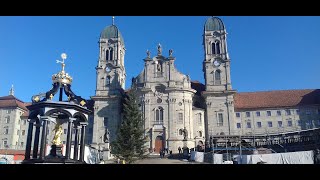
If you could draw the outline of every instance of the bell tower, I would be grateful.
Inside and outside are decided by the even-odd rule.
[[[205,81],[205,90],[202,94],[205,99],[206,105],[206,128],[207,136],[205,137],[210,137],[210,135],[228,135],[235,134],[233,125],[234,107],[233,103],[234,95],[236,91],[232,90],[230,74],[230,59],[228,54],[226,37],[227,33],[224,25],[221,19],[217,17],[210,17],[206,22],[204,26],[203,42],[204,48],[204,54],[203,69]]]
[[[121,116],[122,98],[125,86],[126,75],[124,63],[125,49],[124,40],[118,28],[114,22],[114,17],[112,17],[112,25],[108,26],[101,32],[99,42],[99,56],[96,71],[97,74],[96,79],[96,95],[91,97],[94,102],[94,118],[90,125],[92,128],[92,146],[103,149],[104,154],[103,156],[106,161],[110,156],[110,142],[115,140],[117,131],[121,121]]]
[[[97,73],[96,96],[102,96],[113,95],[118,94],[120,89],[124,89],[125,87],[126,74],[124,64],[125,47],[123,38],[119,30],[115,24],[114,26],[114,16],[112,19],[112,25],[105,28],[102,32],[100,36],[99,45],[99,57],[98,64],[96,68]]]

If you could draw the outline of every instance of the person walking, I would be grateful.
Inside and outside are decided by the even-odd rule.
[[[181,153],[181,147],[179,145],[178,149],[180,155]]]

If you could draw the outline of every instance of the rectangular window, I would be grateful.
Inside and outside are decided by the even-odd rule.
[[[260,112],[258,110],[256,113],[257,118],[258,117],[260,117]]]
[[[302,124],[301,120],[298,120],[298,126],[302,126]]]
[[[21,142],[20,145],[23,146],[24,146],[24,142]]]
[[[271,116],[271,111],[267,111],[267,116]]]
[[[198,120],[198,124],[201,125],[202,123],[202,115],[203,114],[199,113]]]
[[[17,135],[19,135],[20,130],[17,130]]]
[[[108,126],[108,117],[104,117],[104,127],[107,128]]]
[[[292,127],[292,121],[290,119],[288,122],[288,127]]]
[[[9,129],[7,128],[6,127],[4,135],[5,133],[6,135],[9,134]]]
[[[218,121],[217,126],[223,126],[223,115],[224,114],[220,113],[218,115]]]
[[[281,111],[279,109],[277,112],[277,116],[281,116]]]
[[[179,124],[183,124],[183,113],[179,113],[178,116],[178,122]]]
[[[250,117],[250,112],[246,112],[246,117]]]
[[[240,113],[238,111],[236,114],[236,117],[240,118],[238,117],[240,117]]]
[[[296,111],[297,116],[298,115],[300,114],[300,110],[298,108]]]
[[[64,129],[64,134],[67,134],[67,129]]]
[[[282,127],[282,121],[278,121],[278,127]]]
[[[241,123],[237,123],[237,128],[240,129],[241,127]]]
[[[270,121],[268,121],[268,127],[272,127],[272,122]]]
[[[10,123],[10,116],[6,116],[8,117],[5,117],[5,123],[8,123],[6,124]]]
[[[22,130],[22,136],[26,135],[25,134],[25,130]]]
[[[3,141],[3,145],[5,148],[8,144],[6,140]]]
[[[247,122],[247,128],[251,128],[251,122]]]
[[[286,110],[284,111],[286,111],[286,115],[291,115],[291,111],[288,109]]]
[[[261,122],[257,122],[257,127],[260,128],[262,127],[262,123]]]

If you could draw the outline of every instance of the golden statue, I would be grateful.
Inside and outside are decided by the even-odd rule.
[[[60,145],[61,143],[61,136],[63,132],[62,125],[58,123],[55,125],[54,131],[55,131],[54,139],[53,137],[52,144],[55,145]]]

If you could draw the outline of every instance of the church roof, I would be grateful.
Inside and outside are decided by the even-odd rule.
[[[265,108],[271,108],[292,107],[308,105],[320,105],[320,89],[307,89],[305,90],[281,90],[275,91],[255,92],[237,93],[234,98],[235,104],[235,110],[245,110]]]
[[[206,21],[205,26],[205,31],[215,31],[224,30],[225,28],[223,23],[221,19],[217,17],[211,17]]]
[[[18,107],[27,111],[29,110],[26,107],[27,104],[13,96],[14,95],[10,95],[8,96],[0,97],[0,108],[5,108]]]
[[[124,44],[124,40],[119,30],[115,25],[113,25],[106,27],[101,33],[100,38],[103,39],[118,38],[120,38],[120,40],[122,43],[123,44]]]

